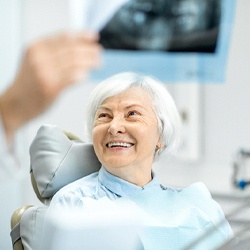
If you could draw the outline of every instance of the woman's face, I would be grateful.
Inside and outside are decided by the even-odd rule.
[[[99,106],[96,114],[93,131],[93,142],[95,151],[99,160],[109,172],[119,176],[119,170],[124,171],[124,169],[135,171],[143,171],[148,170],[151,174],[151,169],[156,146],[160,146],[159,141],[159,134],[157,120],[155,113],[152,106],[152,101],[148,93],[137,87],[133,87],[118,95],[107,99]]]

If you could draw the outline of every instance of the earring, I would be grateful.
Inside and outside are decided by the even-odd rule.
[[[161,152],[161,148],[158,148],[157,153],[158,156],[160,156]]]
[[[156,144],[155,155],[158,155],[159,156],[161,152],[161,147],[160,147],[157,145]]]

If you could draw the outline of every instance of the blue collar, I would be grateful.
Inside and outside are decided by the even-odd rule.
[[[143,191],[144,190],[148,190],[154,188],[161,190],[161,186],[158,180],[152,172],[153,179],[147,184],[143,187],[141,187],[126,181],[118,177],[113,175],[110,173],[102,166],[100,170],[99,169],[98,181],[109,190],[117,195],[121,197],[130,197],[130,196],[138,193]]]

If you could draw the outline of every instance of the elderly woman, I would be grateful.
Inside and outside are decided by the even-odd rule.
[[[206,230],[210,229],[217,234],[210,237],[210,247],[217,246],[233,234],[218,204],[213,201],[206,187],[199,182],[181,190],[165,187],[160,184],[152,170],[153,162],[158,158],[173,151],[179,143],[181,131],[181,122],[177,109],[173,100],[163,84],[150,77],[134,73],[127,72],[116,75],[105,80],[96,87],[90,97],[88,108],[87,131],[93,142],[95,152],[102,165],[100,171],[73,182],[60,190],[51,201],[51,206],[60,207],[77,207],[84,208],[93,200],[97,201],[105,197],[114,202],[121,199],[130,200],[159,222],[163,223],[156,231],[146,230],[139,233],[144,249],[150,249],[155,244],[153,239],[157,234],[157,244],[162,247],[152,249],[179,249],[191,241],[192,237],[200,235]],[[171,236],[171,241],[166,239]],[[205,249],[209,249],[207,245]]]

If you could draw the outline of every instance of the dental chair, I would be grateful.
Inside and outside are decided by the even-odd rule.
[[[45,214],[52,197],[62,187],[76,180],[99,170],[101,166],[94,152],[92,144],[85,143],[73,135],[65,132],[56,126],[52,125],[43,125],[38,131],[36,136],[33,141],[30,148],[30,162],[31,166],[30,171],[32,185],[37,197],[43,204],[40,206],[35,206],[29,205],[21,207],[14,212],[11,219],[11,237],[14,250],[35,250],[38,243],[39,234],[41,231]]]
[[[38,131],[30,147],[30,165],[31,163],[30,173],[32,185],[38,199],[42,202],[41,206],[26,205],[16,210],[13,214],[11,220],[11,237],[14,250],[37,250],[40,242],[42,229],[44,220],[48,207],[53,196],[60,188],[76,180],[99,170],[101,166],[94,152],[92,144],[85,143],[73,135],[65,132],[56,126],[52,125],[43,125]],[[217,250],[236,249],[249,249],[250,227],[246,230],[249,238],[239,238],[238,234],[236,241],[232,241],[228,242]],[[245,248],[246,244],[248,248]]]

